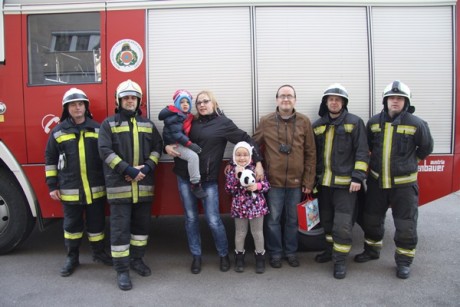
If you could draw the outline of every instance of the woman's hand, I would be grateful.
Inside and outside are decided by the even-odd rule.
[[[230,172],[231,168],[230,164],[227,164],[225,168],[224,169],[224,174],[226,175]]]
[[[166,145],[165,147],[165,151],[168,152],[166,153],[174,157],[179,157],[180,155],[180,153],[179,152],[175,150],[178,146],[179,145]]]

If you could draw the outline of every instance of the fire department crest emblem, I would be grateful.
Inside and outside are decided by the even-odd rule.
[[[136,41],[129,39],[123,39],[114,44],[111,50],[110,54],[110,58],[113,66],[118,70],[124,72],[129,72],[133,71],[139,67],[142,62],[143,58],[143,52],[141,47]]]

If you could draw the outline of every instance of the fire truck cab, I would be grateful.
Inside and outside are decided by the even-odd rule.
[[[36,223],[43,230],[45,220],[63,217],[61,204],[50,199],[45,181],[44,149],[51,130],[60,121],[62,95],[72,87],[80,88],[88,95],[94,118],[100,122],[114,111],[116,85],[129,78],[140,84],[144,92],[142,110],[162,131],[163,123],[157,119],[159,111],[172,102],[172,95],[176,89],[184,88],[194,93],[204,89],[212,89],[226,115],[251,135],[262,116],[275,110],[275,90],[282,84],[293,84],[297,93],[297,110],[315,121],[323,92],[331,83],[340,82],[347,88],[350,96],[349,110],[366,120],[382,110],[382,90],[393,80],[399,79],[411,87],[416,114],[428,122],[435,141],[434,153],[419,165],[420,202],[424,204],[460,189],[460,163],[458,77],[457,65],[458,45],[457,1],[450,0],[408,1],[350,1],[205,0],[197,1],[63,0],[56,2],[41,0],[0,0],[0,254],[10,251],[27,238]],[[181,215],[182,211],[171,157],[164,155],[157,171],[156,197],[152,215]],[[230,197],[221,189],[220,194],[222,212],[229,212]],[[225,159],[231,158],[232,144],[228,144]]]

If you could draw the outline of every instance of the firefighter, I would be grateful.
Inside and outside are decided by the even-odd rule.
[[[359,263],[365,262],[379,258],[384,234],[384,222],[387,209],[391,206],[394,223],[396,230],[394,238],[396,248],[394,256],[396,264],[396,277],[406,280],[410,274],[410,266],[413,261],[417,243],[418,191],[417,177],[418,161],[425,159],[433,151],[433,141],[427,122],[411,114],[416,110],[411,104],[411,93],[409,87],[400,81],[393,81],[383,91],[383,109],[381,113],[373,116],[367,124],[367,134],[369,147],[371,152],[369,174],[367,182],[367,196],[363,214],[363,227],[365,234],[364,252],[355,256],[354,260]]]
[[[369,151],[367,143],[365,125],[361,118],[348,112],[348,92],[341,84],[335,83],[325,90],[319,110],[319,119],[313,123],[317,154],[317,164],[316,168],[319,210],[321,223],[325,231],[327,244],[324,252],[315,257],[315,261],[321,263],[333,260],[334,264],[333,276],[337,279],[343,279],[346,275],[346,260],[352,246],[352,231],[353,219],[358,191],[362,188],[362,184],[366,177],[369,158]]]
[[[154,173],[160,157],[163,146],[163,142],[160,135],[153,122],[141,115],[142,90],[138,84],[129,80],[120,83],[116,90],[116,114],[105,119],[102,124],[99,140],[99,152],[104,164],[104,169],[107,191],[107,195],[111,213],[110,219],[111,231],[111,251],[117,276],[118,285],[121,290],[130,290],[132,286],[129,274],[129,267],[143,277],[151,275],[151,270],[143,261],[147,244],[154,191]]]
[[[64,219],[63,225],[65,245],[67,249],[67,256],[64,267],[60,271],[61,276],[65,277],[71,275],[79,264],[79,247],[81,243],[85,222],[87,233],[93,253],[93,260],[108,265],[112,265],[112,259],[104,250],[105,209],[106,193],[102,168],[102,162],[97,152],[98,133],[100,125],[92,117],[89,107],[89,99],[84,92],[76,88],[72,88],[64,94],[62,102],[62,113],[59,124],[52,130],[46,147],[45,158],[46,180],[49,190],[50,197],[54,200],[61,201],[63,205]]]

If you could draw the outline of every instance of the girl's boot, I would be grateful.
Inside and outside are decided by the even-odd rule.
[[[235,251],[235,266],[234,268],[235,272],[239,272],[239,273],[244,271],[244,267],[245,265],[244,261],[245,255],[245,251],[239,252],[236,249]]]
[[[264,251],[260,253],[255,252],[256,268],[256,273],[260,274],[265,272],[265,251]]]

